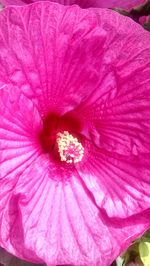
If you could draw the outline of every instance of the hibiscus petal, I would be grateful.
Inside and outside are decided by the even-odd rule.
[[[20,9],[20,13],[15,7],[10,10],[6,10],[1,16],[1,49],[0,53],[1,61],[1,85],[12,82],[14,86],[19,87],[27,96],[39,98],[40,110],[44,113],[52,110],[58,110],[62,113],[69,111],[75,108],[82,100],[87,98],[92,91],[94,92],[97,83],[99,79],[99,70],[101,63],[100,58],[101,58],[106,37],[106,32],[98,26],[96,17],[92,12],[82,11],[77,7],[64,8],[64,6],[52,5],[48,3],[40,5],[26,7],[25,9]],[[9,18],[10,24],[4,24],[6,13]],[[54,14],[50,20],[49,13]],[[48,7],[49,12],[46,11]]]
[[[3,228],[11,227],[9,238],[13,247],[15,247],[15,254],[28,260],[40,262],[45,261],[47,265],[62,265],[66,264],[81,265],[94,265],[103,263],[104,266],[108,266],[111,262],[119,253],[121,249],[126,247],[134,239],[135,235],[138,236],[138,231],[143,232],[149,224],[148,220],[149,212],[147,216],[144,213],[145,221],[145,225],[139,217],[134,216],[126,220],[117,218],[112,219],[103,213],[103,209],[99,208],[84,185],[82,180],[78,174],[74,172],[69,181],[60,182],[49,178],[50,173],[46,167],[41,167],[42,158],[38,158],[24,173],[19,179],[14,189],[7,206],[9,213],[8,217],[4,211],[2,220],[3,224]],[[28,179],[29,174],[35,178]]]
[[[88,159],[89,163],[78,168],[80,175],[84,181],[86,185],[92,193],[99,207],[105,209],[109,217],[118,217],[126,219],[126,218],[141,212],[149,208],[149,199],[150,195],[149,188],[149,177],[150,173],[149,160],[149,155],[143,155],[138,157],[134,156],[127,157],[123,156],[103,150],[100,151],[93,148]]]
[[[19,179],[15,187],[7,205],[7,209],[9,210],[9,216],[4,211],[1,220],[4,228],[11,228],[8,243],[10,247],[9,241],[14,248],[15,246],[15,254],[31,261],[36,261],[37,255],[39,258],[39,262],[43,260],[48,265],[62,265],[66,264],[81,265],[93,265],[100,264],[103,260],[103,266],[108,265],[109,259],[115,251],[117,244],[115,240],[111,242],[111,232],[102,221],[99,215],[99,211],[93,202],[89,198],[81,183],[80,179],[77,174],[72,175],[71,182],[60,182],[52,181],[49,177],[49,173],[46,167],[44,171],[39,165],[41,165],[41,158],[39,158],[29,167]],[[28,179],[29,174],[35,178],[33,179]],[[2,237],[4,237],[4,233],[2,233]],[[105,253],[105,257],[103,257],[103,253]]]
[[[37,110],[33,103],[16,89],[11,88],[11,89],[6,88],[0,90],[0,151],[0,181],[1,185],[0,192],[1,196],[0,201],[0,207],[1,215],[5,217],[10,215],[6,211],[6,216],[5,216],[6,206],[12,194],[12,192],[19,178],[23,173],[33,162],[39,155],[39,147],[37,144],[37,133],[41,128],[41,120]],[[2,241],[9,241],[9,232],[10,228],[6,226],[3,227],[3,232],[0,237]],[[33,117],[35,117],[36,123],[34,123]],[[3,223],[1,219],[1,226]]]
[[[75,110],[88,121],[87,131],[96,146],[102,149],[105,149],[113,153],[115,152],[119,154],[132,156],[144,153],[149,153],[150,141],[150,128],[149,124],[150,118],[150,95],[149,86],[150,82],[149,75],[149,68],[150,62],[147,60],[150,55],[149,43],[150,39],[149,34],[143,30],[137,24],[133,24],[132,28],[128,25],[128,21],[126,19],[127,35],[125,36],[122,31],[124,26],[120,23],[120,35],[115,39],[114,25],[118,22],[113,19],[110,26],[109,24],[110,34],[105,45],[105,53],[102,59],[102,67],[99,85],[89,99],[88,99]],[[103,21],[103,28],[107,27],[107,22]],[[144,44],[145,45],[141,45],[141,33]],[[136,33],[136,37],[133,33],[133,26]],[[138,32],[140,28],[142,33]],[[133,41],[131,46],[131,40]]]
[[[128,34],[125,39],[122,33],[121,41],[113,35],[113,24],[117,22],[113,21],[111,26],[109,25],[111,34],[108,40],[108,44],[103,61],[103,79],[96,95],[96,91],[92,97],[76,110],[89,122],[86,133],[89,139],[91,138],[93,143],[87,144],[89,152],[87,159],[88,163],[81,163],[77,168],[80,175],[94,200],[98,206],[103,212],[105,219],[112,222],[117,218],[121,219],[124,224],[128,225],[132,223],[138,213],[144,212],[150,209],[149,196],[150,186],[149,182],[150,170],[149,164],[150,154],[149,150],[150,146],[150,93],[149,86],[150,82],[149,75],[149,69],[150,63],[146,56],[150,53],[149,41],[145,41],[150,35],[143,32],[142,36],[145,45],[141,45],[141,34],[138,34],[139,25],[135,25],[136,39],[133,33],[133,28],[127,28]],[[137,216],[138,223],[141,217]],[[120,23],[120,29],[124,26]],[[144,217],[144,223],[147,224],[147,222]],[[129,43],[132,38],[133,44]]]
[[[119,8],[130,9],[145,2],[145,0],[106,0],[108,1],[102,0],[87,0],[83,6],[85,8],[92,7],[109,8],[113,8],[117,7]],[[82,3],[81,0],[80,1],[80,3]]]
[[[51,2],[56,2],[60,4],[67,5],[71,5],[76,4],[84,8],[94,7],[107,8],[116,8],[114,7],[129,9],[137,5],[139,5],[145,2],[145,0],[107,0],[108,1],[102,0],[51,0]],[[2,2],[5,6],[10,5],[23,5],[39,1],[41,0],[2,0]]]

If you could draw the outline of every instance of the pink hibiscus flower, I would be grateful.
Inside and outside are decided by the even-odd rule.
[[[76,4],[82,7],[82,8],[95,7],[107,8],[114,7],[118,7],[128,9],[130,9],[135,6],[141,4],[145,2],[145,0],[107,0],[51,0],[51,2],[56,2],[65,5],[71,5]],[[41,0],[1,0],[2,3],[7,6],[8,5],[23,5],[36,2]]]
[[[62,5],[46,2],[19,7],[12,7],[4,9],[0,14],[0,246],[16,256],[29,261],[51,265],[93,265],[108,266],[133,240],[144,232],[150,225],[150,163],[150,55],[150,35],[130,19],[122,16],[110,10],[100,9],[81,9],[77,6],[66,7]]]

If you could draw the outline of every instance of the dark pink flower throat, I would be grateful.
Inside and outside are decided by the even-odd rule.
[[[63,116],[61,116],[55,113],[50,113],[43,121],[43,130],[40,135],[40,142],[44,151],[45,152],[50,154],[55,161],[57,160],[71,164],[73,163],[77,163],[81,161],[84,155],[83,138],[79,132],[81,131],[81,126],[79,121],[72,114],[68,114]]]

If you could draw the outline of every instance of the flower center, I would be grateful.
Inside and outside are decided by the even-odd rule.
[[[56,139],[58,147],[58,151],[60,156],[61,161],[65,161],[67,163],[77,163],[81,161],[83,157],[84,153],[84,149],[82,145],[78,140],[78,139],[72,136],[68,131],[64,131],[63,133],[58,133]]]

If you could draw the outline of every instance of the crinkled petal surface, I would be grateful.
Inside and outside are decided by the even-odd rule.
[[[51,2],[56,2],[65,5],[71,5],[76,4],[82,7],[83,8],[95,7],[106,8],[112,8],[117,7],[121,8],[130,9],[135,6],[138,5],[139,5],[145,2],[145,0],[51,0]],[[36,2],[41,0],[1,0],[2,3],[7,6],[8,5],[23,5]]]
[[[11,253],[28,261],[41,263],[45,262],[48,266],[63,265],[108,266],[130,243],[150,226],[150,166],[149,162],[150,158],[150,38],[149,34],[131,20],[109,10],[89,9],[82,10],[77,6],[68,7],[48,2],[44,2],[21,7],[10,7],[2,11],[0,15],[0,245]],[[81,162],[72,167],[54,160],[49,154],[43,152],[39,138],[43,125],[43,117],[52,112],[57,111],[62,115],[69,113],[75,113],[77,119],[83,122],[82,133],[84,137],[85,156]]]

